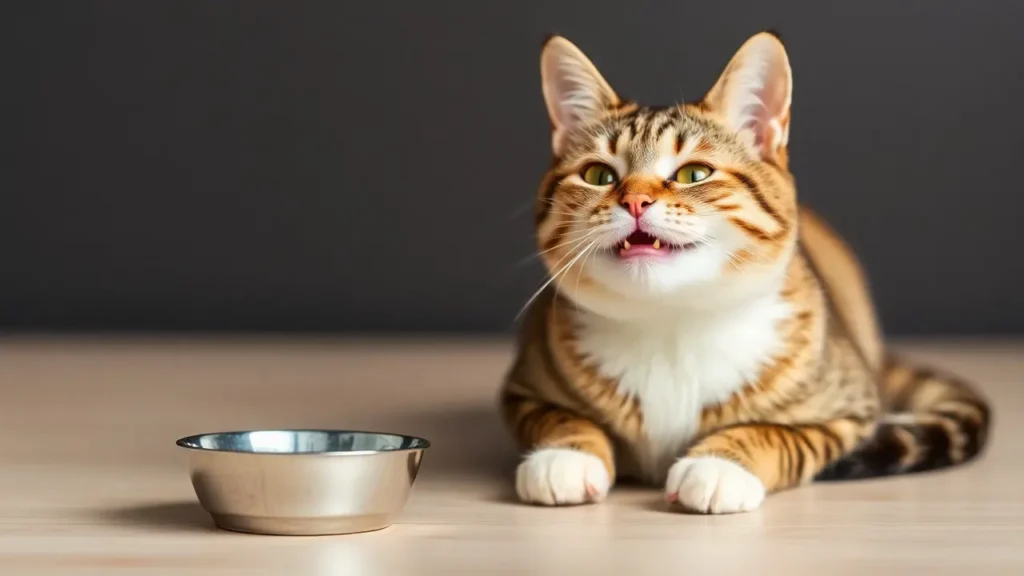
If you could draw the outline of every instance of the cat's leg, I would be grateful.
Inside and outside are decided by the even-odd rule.
[[[668,500],[691,512],[720,514],[754,510],[760,505],[766,494],[810,482],[823,468],[851,451],[874,431],[875,421],[856,417],[845,417],[817,424],[791,425],[764,423],[734,426],[709,435],[694,445],[670,468],[665,489]]]
[[[516,471],[516,492],[523,502],[547,505],[572,505],[603,500],[614,481],[615,475],[612,444],[605,432],[593,422],[560,408],[541,401],[514,396],[506,396],[503,400],[503,407],[508,425],[526,452]]]

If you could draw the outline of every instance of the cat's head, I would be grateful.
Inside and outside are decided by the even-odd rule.
[[[552,37],[545,44],[540,58],[543,92],[552,126],[553,163],[539,190],[536,231],[542,259],[561,292],[583,306],[607,314],[626,317],[657,313],[667,304],[712,308],[764,289],[767,284],[780,281],[795,244],[797,209],[795,185],[786,165],[793,75],[781,40],[769,32],[753,36],[739,50],[702,101],[663,108],[646,107],[620,97],[578,47],[561,37]]]

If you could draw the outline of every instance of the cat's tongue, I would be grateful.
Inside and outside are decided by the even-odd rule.
[[[641,231],[636,231],[620,244],[619,251],[620,258],[630,258],[644,256],[660,256],[667,255],[671,250],[671,246],[649,234]]]
[[[656,249],[652,246],[636,245],[632,245],[628,248],[621,248],[619,251],[620,258],[626,259],[636,257],[641,257],[645,256],[650,257],[660,257],[668,255],[669,251],[667,248]]]

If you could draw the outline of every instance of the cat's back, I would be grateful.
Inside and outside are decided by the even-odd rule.
[[[799,220],[800,241],[822,284],[831,299],[842,322],[873,368],[880,368],[884,354],[880,329],[871,295],[869,282],[856,255],[839,234],[821,217],[808,207],[801,205]]]

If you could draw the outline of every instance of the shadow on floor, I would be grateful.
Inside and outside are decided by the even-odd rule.
[[[453,406],[448,408],[437,408],[428,413],[407,413],[398,416],[393,420],[399,432],[423,437],[431,441],[431,448],[424,454],[423,474],[497,480],[511,483],[518,458],[514,442],[502,423],[496,406]]]
[[[489,501],[515,503],[514,472],[518,459],[516,449],[511,437],[505,429],[495,406],[463,406],[433,407],[431,411],[386,415],[374,419],[373,428],[424,437],[431,442],[431,448],[426,451],[420,473],[421,478],[486,481]],[[196,501],[158,503],[105,510],[95,512],[100,521],[154,528],[163,531],[217,531],[211,518]]]
[[[106,521],[156,528],[163,530],[208,532],[216,530],[211,518],[201,507],[197,502],[182,501],[156,504],[139,505],[101,511],[99,515]]]

